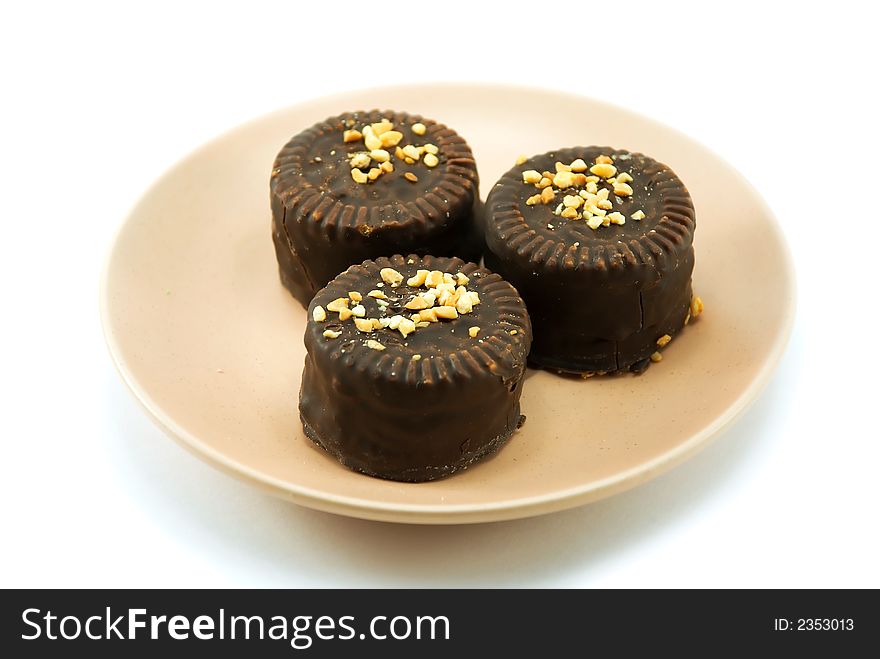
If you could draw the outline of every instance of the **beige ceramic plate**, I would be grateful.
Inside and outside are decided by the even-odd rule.
[[[300,504],[356,517],[418,523],[478,522],[536,515],[585,503],[636,485],[682,461],[733,421],[759,393],[782,354],[793,318],[794,282],[787,249],[775,220],[757,193],[729,166],[700,144],[651,120],[590,99],[531,89],[480,85],[427,85],[366,90],[313,101],[258,119],[213,141],[173,168],[148,191],[122,227],[108,260],[102,291],[103,322],[109,348],[122,377],[151,416],[172,437],[219,468]],[[347,470],[304,438],[296,408],[303,360],[304,311],[280,286],[270,235],[269,174],[274,155],[292,135],[324,117],[347,110],[375,107],[399,109],[431,116],[454,127],[473,146],[483,183],[483,196],[520,153],[532,154],[574,144],[603,144],[641,151],[669,164],[690,188],[697,210],[695,289],[705,301],[707,312],[664,351],[664,360],[641,375],[577,380],[531,371],[521,400],[527,423],[497,456],[447,480],[421,484],[404,484],[369,478]]]

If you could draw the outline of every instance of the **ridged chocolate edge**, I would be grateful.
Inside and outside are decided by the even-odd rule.
[[[403,207],[408,213],[403,216],[398,216],[398,220],[427,227],[433,215],[438,218],[444,218],[448,207],[473,202],[478,196],[478,175],[473,154],[466,141],[453,130],[433,119],[398,111],[380,111],[376,109],[365,112],[349,112],[330,117],[297,134],[280,151],[274,162],[270,187],[272,195],[278,197],[284,209],[284,226],[288,220],[299,220],[306,216],[321,223],[322,229],[329,236],[335,232],[341,239],[343,230],[372,223],[379,224],[382,218],[392,216],[395,208]],[[393,200],[382,206],[368,206],[352,203],[345,203],[323,194],[309,182],[299,175],[310,154],[311,145],[324,134],[339,132],[341,141],[340,122],[355,118],[360,123],[372,123],[386,117],[396,124],[424,123],[427,129],[423,140],[436,144],[444,158],[441,180],[414,201],[404,202]],[[458,204],[447,200],[456,199]]]
[[[423,264],[425,269],[449,272],[461,272],[470,277],[474,273],[479,272],[485,274],[481,279],[481,300],[490,299],[497,310],[500,323],[505,325],[508,333],[503,340],[496,335],[486,336],[481,343],[430,359],[411,360],[411,355],[404,369],[405,356],[393,356],[387,351],[378,351],[365,348],[347,352],[342,358],[346,367],[368,372],[387,381],[404,383],[409,386],[419,384],[431,386],[442,382],[453,383],[459,379],[469,379],[488,372],[498,375],[505,381],[518,377],[525,369],[532,337],[531,326],[525,304],[514,287],[495,273],[455,257],[442,257],[410,255],[396,255],[367,261],[349,267],[316,294],[309,305],[307,318],[311,318],[318,300],[326,296],[328,289],[337,288],[341,296],[362,285],[364,276],[379,282],[379,271],[386,266],[397,269],[411,267],[407,260],[412,259]],[[314,322],[308,321],[306,332],[313,331]],[[508,330],[518,330],[512,337]]]
[[[586,269],[612,274],[645,265],[656,265],[662,268],[662,262],[668,255],[677,253],[692,243],[695,226],[695,211],[689,191],[671,168],[642,153],[596,146],[580,146],[549,151],[542,155],[554,154],[558,160],[569,161],[582,157],[585,151],[596,151],[613,156],[628,155],[643,159],[650,164],[641,173],[648,174],[662,173],[663,177],[654,181],[655,189],[666,191],[660,211],[661,219],[653,229],[641,236],[624,243],[606,244],[582,244],[576,247],[572,244],[547,238],[529,226],[522,212],[522,204],[514,186],[522,186],[522,165],[515,166],[502,175],[489,194],[486,204],[486,219],[487,241],[489,232],[495,232],[499,240],[502,232],[507,235],[504,241],[509,249],[525,260],[548,269]]]

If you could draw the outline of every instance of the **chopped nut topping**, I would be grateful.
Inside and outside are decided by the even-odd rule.
[[[650,361],[656,363],[662,361],[663,357],[661,353],[656,351],[650,355]]]
[[[516,161],[516,165],[518,166],[524,164],[528,159],[527,155],[522,154],[517,157]]]
[[[665,334],[656,340],[656,345],[659,347],[665,347],[672,339],[671,335]]]
[[[416,175],[411,172],[407,172],[403,175],[407,180],[414,183],[418,181],[418,179]]]
[[[381,351],[385,350],[385,346],[377,341],[372,339],[368,339],[365,344],[369,348],[374,350]]]
[[[407,145],[403,148],[403,152],[406,157],[410,158],[414,161],[420,159],[421,155],[419,151],[415,146],[411,145]]]
[[[479,293],[466,289],[471,279],[462,272],[454,273],[437,270],[430,271],[421,269],[407,279],[407,284],[413,288],[424,286],[425,290],[412,292],[403,308],[416,313],[387,315],[389,303],[384,292],[376,288],[365,295],[374,298],[379,309],[380,318],[366,318],[367,309],[360,303],[365,297],[357,291],[348,291],[348,298],[338,298],[326,305],[328,309],[337,310],[341,322],[352,318],[358,331],[368,333],[383,329],[398,330],[404,338],[416,331],[442,320],[453,320],[464,314],[471,313],[480,300]],[[383,282],[376,285],[381,287],[387,284],[394,288],[402,283],[405,276],[393,268],[382,268],[379,272]],[[321,312],[313,311],[313,316],[317,318],[321,313],[326,320],[326,312],[321,308]],[[411,258],[406,262],[412,265],[416,261]],[[357,304],[349,309],[349,301]]]
[[[407,280],[407,285],[411,287],[418,287],[425,283],[425,281],[430,271],[421,269],[417,271],[416,275],[412,277]]]
[[[443,282],[443,274],[440,270],[431,271],[426,275],[424,283],[427,287],[432,288],[436,287]]]
[[[394,287],[398,286],[403,280],[403,275],[394,269],[386,267],[380,270],[380,276],[384,282]]]
[[[322,322],[326,320],[326,312],[322,306],[318,305],[313,310],[312,315],[314,322]]]
[[[633,195],[633,188],[626,183],[620,183],[619,179],[614,185],[613,190],[614,194],[620,197],[629,196]]]
[[[373,131],[369,127],[365,127],[364,132],[364,142],[367,149],[371,151],[375,149],[379,149],[382,147],[382,143],[379,137],[376,136]]]
[[[420,136],[426,134],[426,126],[420,122],[416,122],[411,127],[413,133]]]
[[[365,170],[369,167],[368,171],[358,173],[352,172],[352,177],[359,185],[376,181],[381,175],[393,173],[394,167],[391,154],[388,149],[394,148],[394,156],[408,164],[412,165],[421,159],[423,154],[430,154],[430,157],[425,156],[424,161],[427,167],[432,168],[440,164],[439,147],[431,143],[421,146],[411,145],[399,146],[404,137],[402,132],[393,130],[394,126],[390,120],[384,119],[378,122],[363,126],[361,131],[352,128],[354,121],[346,121],[347,129],[343,131],[343,142],[353,142],[363,139],[366,151],[350,154],[349,163],[352,169]],[[418,180],[415,174],[405,173],[404,177],[413,182]],[[315,157],[316,162],[321,160]],[[370,167],[373,162],[376,166]]]
[[[435,308],[430,308],[419,311],[420,321],[434,322],[438,322],[438,319]]]
[[[373,123],[370,126],[376,136],[380,136],[384,133],[392,129],[394,125],[388,119],[384,119],[379,122]]]
[[[341,334],[341,331],[336,331],[328,329],[323,331],[323,335],[325,338],[334,339],[338,338]]]
[[[631,219],[638,221],[643,219],[646,217],[645,213],[641,210],[637,210],[636,212],[631,215]]]
[[[334,300],[327,304],[327,310],[334,312],[339,312],[343,310],[348,310],[349,300],[350,299],[341,297]]]
[[[387,148],[397,146],[404,136],[401,132],[390,130],[389,131],[382,133],[379,139],[383,148]]]
[[[458,313],[455,307],[440,306],[434,309],[435,313],[438,318],[447,319],[454,319],[458,317]]]
[[[455,308],[459,314],[466,314],[471,313],[473,309],[473,305],[471,300],[469,296],[463,295],[459,295],[455,303]]]
[[[411,319],[403,318],[400,322],[397,328],[404,338],[409,334],[415,331],[416,327],[414,322]]]
[[[590,169],[591,173],[602,178],[611,178],[616,174],[617,170],[613,165],[606,163],[599,163],[594,165]]]
[[[691,319],[695,319],[700,316],[704,309],[704,305],[703,302],[699,296],[694,296],[691,302],[690,311]]]
[[[476,338],[478,334],[480,331],[480,327],[476,326],[471,326],[468,331],[471,338]]]
[[[358,152],[353,154],[349,161],[350,166],[353,168],[360,168],[369,167],[371,160],[369,154],[362,152]]]
[[[611,197],[612,190],[616,200],[633,195],[633,188],[627,184],[633,180],[632,176],[626,172],[618,173],[612,159],[605,155],[600,155],[589,169],[591,175],[586,175],[587,163],[581,158],[575,159],[569,166],[559,161],[555,163],[556,174],[547,171],[527,170],[522,172],[523,184],[534,184],[542,193],[528,196],[525,202],[526,206],[534,206],[539,203],[548,204],[554,201],[556,192],[566,190],[563,202],[558,204],[553,214],[570,220],[585,219],[588,225],[595,230],[600,226],[623,225],[626,220],[621,212],[611,212],[614,208],[614,202]],[[634,214],[633,219],[643,219],[643,214]],[[611,187],[599,187],[602,182]],[[574,190],[567,192],[572,188],[583,188]],[[548,228],[555,228],[548,223]]]
[[[570,187],[574,184],[574,179],[572,173],[568,171],[560,171],[552,178],[553,185],[559,188],[564,189]]]

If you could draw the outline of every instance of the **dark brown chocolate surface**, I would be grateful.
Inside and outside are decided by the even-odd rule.
[[[658,350],[657,339],[667,334],[674,337],[685,324],[692,296],[691,277],[694,263],[693,238],[696,217],[689,193],[677,176],[666,166],[642,154],[594,146],[562,149],[536,156],[506,172],[492,189],[486,202],[486,265],[512,283],[525,299],[533,325],[534,339],[529,360],[538,366],[569,373],[607,373],[628,370],[641,371],[648,365],[651,354]],[[631,174],[633,195],[624,197],[609,196],[614,208],[625,216],[625,224],[590,228],[584,219],[567,219],[553,214],[563,197],[559,193],[551,204],[526,205],[526,199],[542,191],[523,181],[523,170],[554,171],[556,161],[568,164],[581,157],[589,167],[599,155],[611,156],[618,171]],[[639,209],[646,215],[640,222],[630,217]],[[597,187],[612,188],[602,180]],[[574,187],[564,193],[577,194]]]
[[[272,234],[282,282],[304,306],[318,290],[348,266],[370,258],[397,253],[455,255],[475,261],[482,250],[482,208],[478,193],[478,175],[472,152],[466,142],[451,129],[424,117],[398,112],[372,110],[368,112],[347,113],[330,118],[298,134],[279,152],[273,167],[271,181]],[[403,136],[399,146],[433,144],[439,148],[439,165],[429,169],[422,160],[410,164],[393,157],[394,171],[367,183],[357,183],[351,177],[350,155],[367,149],[363,140],[345,143],[342,131],[388,118]],[[414,134],[411,126],[419,121],[427,127],[424,135]],[[404,178],[407,171],[419,179],[413,182]],[[394,147],[385,149],[394,154]]]
[[[531,338],[530,321],[517,291],[497,275],[456,258],[412,256],[383,258],[350,267],[317,294],[310,304],[305,339],[307,351],[299,407],[306,435],[351,469],[380,478],[416,482],[444,477],[498,450],[521,423],[519,403]],[[338,313],[327,310],[324,322],[312,319],[317,305],[326,310],[332,301],[355,291],[361,294],[366,318],[384,318],[415,313],[404,306],[416,293],[427,289],[407,286],[406,280],[421,269],[465,274],[469,279],[467,290],[478,292],[480,303],[454,320],[439,320],[404,336],[397,330],[383,328],[367,333],[357,330],[352,317],[340,322]],[[396,287],[382,281],[380,271],[389,266],[405,276],[403,283]],[[381,290],[389,297],[386,311],[367,292]],[[367,341],[378,341],[385,350],[369,348]],[[336,339],[323,336],[327,330],[340,332]],[[477,337],[470,337],[469,327],[480,327]]]

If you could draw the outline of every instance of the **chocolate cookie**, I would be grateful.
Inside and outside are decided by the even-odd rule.
[[[306,435],[349,468],[372,476],[401,481],[425,481],[447,476],[498,450],[522,423],[519,404],[531,338],[530,318],[516,290],[498,275],[456,258],[400,255],[351,266],[316,294],[310,305],[305,340],[307,350],[299,407]]]
[[[377,111],[348,113],[329,118],[294,136],[277,155],[270,181],[273,238],[282,284],[305,306],[316,292],[349,265],[371,258],[397,253],[453,255],[476,261],[482,249],[483,232],[476,165],[469,145],[454,131],[430,119],[401,112]]]
[[[694,207],[687,189],[670,168],[640,153],[593,146],[562,149],[529,158],[503,175],[488,196],[486,207],[486,265],[517,287],[528,307],[535,334],[529,361],[558,372],[588,374],[643,370],[688,321],[692,300],[691,277],[694,264],[693,240],[695,227]]]

